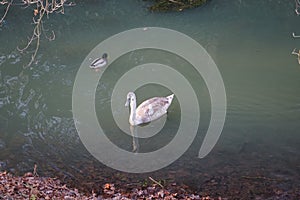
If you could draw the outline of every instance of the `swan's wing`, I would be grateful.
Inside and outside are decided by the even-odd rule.
[[[166,111],[170,104],[171,103],[168,98],[164,97],[155,97],[145,101],[141,104],[140,104],[136,110],[136,115],[144,122],[148,122],[152,120],[154,120],[166,113]]]

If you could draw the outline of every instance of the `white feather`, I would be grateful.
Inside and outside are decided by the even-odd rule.
[[[129,123],[132,125],[137,125],[150,122],[159,118],[168,112],[167,111],[167,110],[171,104],[174,96],[174,94],[170,95],[166,97],[154,97],[147,100],[142,103],[137,107],[136,106],[136,96],[133,92],[129,92],[127,95],[127,101],[125,105],[126,106],[130,105],[130,112]]]

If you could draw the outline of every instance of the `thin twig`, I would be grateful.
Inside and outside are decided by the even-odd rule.
[[[300,49],[297,53],[296,49],[296,47],[292,52],[293,55],[297,55],[298,61],[299,65],[300,63]]]
[[[4,14],[0,20],[0,25],[1,25],[5,18],[9,10],[9,9],[13,2],[13,0],[11,0],[8,4],[7,6]],[[0,3],[3,4],[3,5],[7,3],[5,0],[5,2],[3,1]]]
[[[37,164],[34,164],[34,168],[33,173],[34,176],[39,176],[37,172]]]
[[[300,38],[300,35],[296,35],[293,31],[292,36],[295,38]]]
[[[281,179],[274,179],[262,176],[242,176],[242,178],[256,180],[261,180],[276,181],[284,181]]]
[[[46,38],[50,41],[56,40],[55,39],[56,36],[54,31],[52,29],[51,34],[52,35],[47,35],[48,30],[45,29],[43,25],[43,22],[42,25],[42,31],[43,33],[45,38]]]
[[[170,2],[181,5],[186,5],[184,3],[173,0],[169,0],[169,2]]]
[[[3,5],[7,4],[8,2],[4,0],[2,0],[1,2],[0,0],[0,4]]]
[[[295,12],[298,16],[300,13],[298,10],[300,8],[300,4],[299,0],[295,0]]]
[[[153,178],[149,176],[149,179],[158,185],[162,188],[164,188],[164,186],[157,181],[153,179]]]
[[[38,52],[40,46],[41,34],[43,33],[44,37],[51,41],[55,39],[55,35],[54,31],[51,31],[51,35],[46,34],[47,30],[44,29],[43,22],[43,18],[45,14],[46,14],[48,18],[48,15],[54,12],[60,13],[64,14],[64,8],[65,4],[68,6],[72,6],[76,4],[72,3],[67,3],[66,4],[67,0],[22,0],[23,4],[23,5],[27,7],[31,5],[35,5],[36,7],[34,10],[33,15],[34,15],[33,19],[33,23],[35,26],[33,30],[32,36],[29,38],[27,43],[24,48],[21,48],[17,47],[17,49],[21,52],[23,52],[33,45],[34,42],[36,42],[35,49],[31,57],[30,61],[25,68],[31,66],[34,61]]]

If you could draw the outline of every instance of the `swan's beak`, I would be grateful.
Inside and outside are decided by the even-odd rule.
[[[128,107],[129,106],[130,98],[128,98],[125,104],[125,107]]]

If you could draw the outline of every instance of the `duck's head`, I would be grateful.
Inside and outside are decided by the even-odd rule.
[[[130,102],[135,101],[136,101],[136,97],[134,93],[133,92],[129,92],[127,95],[125,106],[126,107],[128,107],[130,104]]]
[[[102,59],[107,59],[108,58],[108,54],[106,53],[105,52],[102,56]]]

